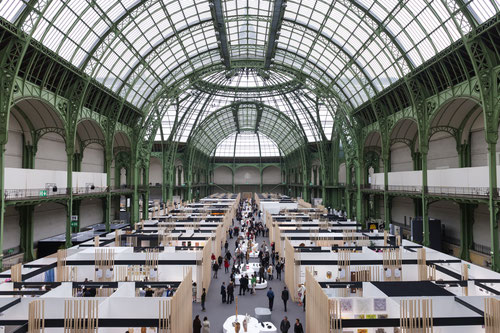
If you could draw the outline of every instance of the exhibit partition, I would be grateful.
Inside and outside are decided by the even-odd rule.
[[[186,269],[184,278],[179,286],[177,290],[172,298],[171,321],[172,325],[172,332],[183,332],[192,333],[192,268],[190,267]]]
[[[212,241],[208,239],[203,249],[202,264],[202,282],[201,287],[198,283],[198,286],[197,299],[200,299],[202,291],[202,288],[206,288],[208,290],[211,280],[211,265]]]
[[[297,296],[295,291],[298,289],[298,285],[296,285],[296,281],[295,277],[296,273],[295,260],[295,251],[288,238],[285,238],[285,283],[288,289],[291,296],[292,301],[297,301]]]
[[[342,332],[341,323],[341,314],[338,306],[334,300],[330,301],[320,285],[313,276],[313,269],[308,267],[305,272],[306,276],[306,288],[307,292],[306,309],[306,333],[338,333]],[[335,318],[331,318],[330,309],[330,303],[337,311],[333,311],[335,314]],[[332,327],[336,327],[336,329],[330,330],[330,322],[332,319]]]

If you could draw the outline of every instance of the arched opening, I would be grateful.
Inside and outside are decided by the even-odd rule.
[[[77,151],[75,154],[75,164],[74,169],[84,172],[105,172],[105,139],[104,134],[99,124],[93,120],[86,119],[78,123],[77,128],[77,134],[75,140],[75,146]]]
[[[390,171],[392,172],[417,170],[412,154],[418,146],[418,129],[417,124],[414,120],[408,119],[402,119],[396,123],[391,133],[390,140]]]

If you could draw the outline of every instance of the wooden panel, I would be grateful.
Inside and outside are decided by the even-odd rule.
[[[65,300],[64,307],[64,333],[86,332],[89,333],[98,331],[98,300],[85,300],[77,299],[75,300]]]
[[[500,332],[500,300],[492,298],[485,298],[485,309],[484,313],[485,327],[485,333],[496,333]]]
[[[44,332],[45,328],[45,300],[37,300],[29,303],[28,326],[28,333],[37,333]]]
[[[313,270],[309,268],[306,268],[306,286],[307,290],[306,307],[306,333],[329,333],[333,332],[338,333],[342,332],[342,328],[340,309],[339,307],[335,308],[335,302],[330,302],[330,301],[319,284],[313,276]],[[335,321],[337,329],[332,331],[330,330],[331,320],[331,314],[335,313]]]
[[[433,309],[432,300],[426,299],[406,299],[404,300],[400,300],[400,323],[401,333],[433,333]]]
[[[292,301],[298,301],[297,297],[296,292],[298,285],[296,285],[296,278],[295,274],[296,270],[295,263],[295,251],[287,237],[285,240],[285,283],[289,291]]]

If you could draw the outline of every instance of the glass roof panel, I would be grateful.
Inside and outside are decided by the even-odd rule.
[[[458,29],[452,17],[463,23],[464,14],[460,11],[466,8],[480,25],[499,12],[500,2],[496,0],[428,0],[424,1],[378,0],[287,0],[273,64],[286,64],[332,88],[345,103],[354,107],[358,106],[405,75],[411,68],[419,66],[471,30],[465,23]],[[163,0],[150,2],[138,0],[54,0],[47,3],[47,8],[38,9],[45,14],[34,30],[33,37],[55,52],[140,108],[153,100],[161,90],[203,66],[221,63],[209,1],[187,0]],[[269,0],[251,1],[225,0],[222,7],[231,60],[265,60],[275,1]],[[246,93],[238,99],[251,98],[276,107],[296,123],[311,142],[320,139],[318,121],[311,113],[310,101],[292,96],[264,97],[255,92],[251,95]],[[203,96],[186,111],[186,124],[179,133],[179,140],[187,140],[193,127],[215,110],[209,106],[221,98],[221,104],[227,105],[228,101],[221,97],[213,97]],[[0,15],[10,22],[15,22],[30,2],[35,7],[44,3],[25,0],[3,0],[0,7]],[[267,83],[262,78],[254,76],[247,80],[243,77],[235,78],[232,83],[235,88],[240,85],[266,87]],[[324,127],[325,136],[331,130]]]
[[[256,133],[244,132],[242,133],[234,133],[229,136],[218,144],[213,154],[216,157],[277,157],[281,155],[280,151],[275,142],[265,135],[261,133]]]
[[[12,0],[8,1],[3,1],[2,5],[0,7],[0,16],[5,18],[8,21],[12,23],[16,20],[26,6],[25,1],[17,0]]]

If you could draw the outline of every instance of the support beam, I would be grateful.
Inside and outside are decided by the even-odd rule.
[[[220,52],[223,63],[228,71],[231,67],[230,56],[229,47],[227,35],[226,28],[224,20],[222,4],[222,0],[212,0],[209,5],[211,9],[212,18],[214,23],[217,40],[219,47]]]
[[[70,146],[66,148],[67,156],[67,190],[68,198],[66,206],[67,214],[66,228],[65,247],[68,248],[72,246],[72,242],[71,239],[72,235],[71,228],[71,223],[73,211],[73,202],[72,183],[73,161],[73,152]]]
[[[277,47],[277,41],[283,20],[285,10],[286,6],[286,0],[275,0],[274,2],[273,15],[270,28],[269,29],[269,33],[267,45],[266,55],[264,69],[268,70],[275,55]]]
[[[4,191],[4,187],[5,159],[5,145],[0,143],[0,189],[1,193],[0,198],[0,271],[3,267],[3,243],[4,237],[5,209],[5,196],[3,195]]]

